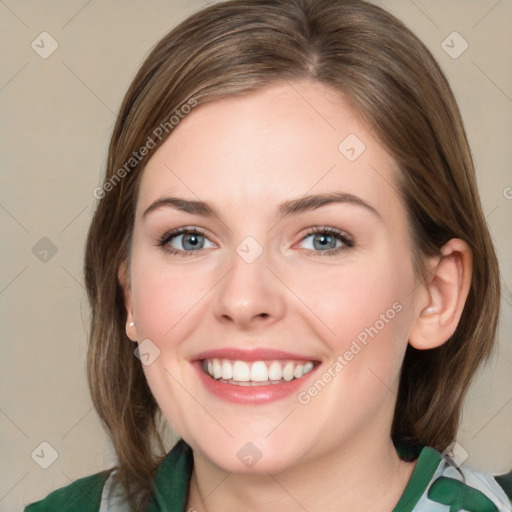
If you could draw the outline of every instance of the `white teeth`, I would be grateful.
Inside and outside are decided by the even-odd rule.
[[[300,364],[296,366],[294,371],[293,374],[295,378],[299,378],[303,376],[303,372],[304,366]]]
[[[213,376],[216,380],[217,379],[221,378],[222,374],[222,369],[218,359],[214,359],[213,362]]]
[[[231,362],[225,360],[222,365],[222,379],[227,380],[232,379],[233,377],[233,367],[231,363]]]
[[[268,370],[268,379],[270,380],[277,381],[282,379],[283,378],[283,374],[282,367],[280,363],[276,361],[272,362]]]
[[[313,365],[314,366],[312,362],[307,362],[304,366],[303,372],[304,376],[306,374],[313,369]]]
[[[277,384],[283,381],[288,382],[294,379],[299,379],[311,371],[315,367],[312,361],[301,363],[290,361],[274,361],[270,362],[262,361],[249,362],[238,360],[234,361],[218,359],[203,360],[203,370],[216,380],[221,379],[225,381],[231,381],[230,384],[249,385],[258,385],[258,383]]]
[[[294,369],[294,365],[292,362],[288,362],[285,366],[283,370],[283,377],[285,381],[291,381],[293,378]]]
[[[261,361],[257,361],[252,365],[250,373],[250,380],[256,382],[263,382],[268,380],[268,371],[267,367],[265,363]]]
[[[233,365],[233,374],[232,378],[237,381],[244,382],[250,382],[250,370],[248,364],[243,361],[235,361]],[[214,374],[215,379],[216,378]]]

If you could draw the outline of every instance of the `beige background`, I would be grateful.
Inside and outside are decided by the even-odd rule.
[[[95,201],[91,193],[99,182],[116,113],[129,82],[150,48],[183,17],[207,4],[203,0],[129,1],[44,1],[0,0],[0,32],[2,40],[0,60],[1,157],[0,222],[3,249],[0,282],[1,369],[0,420],[1,438],[0,511],[14,511],[73,480],[107,467],[113,460],[111,450],[89,399],[85,375],[87,309],[81,269],[84,239]],[[512,176],[512,71],[512,1],[382,0],[378,2],[405,21],[433,52],[452,83],[463,114],[476,161],[483,204],[498,249],[504,280],[499,346],[494,359],[479,376],[469,393],[458,441],[469,454],[469,463],[496,473],[512,468],[512,344],[511,340]],[[444,51],[441,43],[456,30],[470,46],[455,60]],[[58,42],[58,49],[45,60],[30,45],[45,30]],[[59,456],[46,470],[35,462],[44,463],[39,444],[47,441]],[[32,251],[37,242],[40,250],[50,250],[44,263]],[[38,242],[46,236],[58,251],[53,256],[48,241]],[[46,463],[51,462],[51,449],[45,448]],[[452,46],[457,50],[463,42],[457,38]]]

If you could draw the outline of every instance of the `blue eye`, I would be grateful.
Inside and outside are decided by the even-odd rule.
[[[337,229],[324,227],[325,228],[314,228],[300,241],[307,246],[302,248],[319,253],[324,253],[320,255],[329,255],[336,254],[353,246],[354,244],[353,240],[349,236],[349,235]]]
[[[354,242],[350,235],[340,230],[329,227],[318,227],[311,229],[301,240],[302,248],[306,250],[311,254],[315,256],[325,256],[337,254],[354,246]],[[190,256],[192,253],[215,247],[215,244],[208,239],[205,234],[200,231],[196,228],[187,228],[185,227],[166,233],[157,241],[157,245],[162,247],[167,253],[179,256]]]
[[[158,245],[163,246],[168,253],[184,255],[183,253],[190,252],[195,252],[202,249],[214,247],[214,245],[203,233],[196,229],[186,228],[180,228],[180,229],[167,233],[158,241]]]
[[[191,250],[200,249],[204,247],[205,241],[203,235],[198,234],[194,233],[189,233],[176,236],[170,243],[173,248],[180,248],[175,245],[181,245],[184,250]]]

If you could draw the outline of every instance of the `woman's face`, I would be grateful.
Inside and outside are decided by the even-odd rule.
[[[280,83],[248,95],[219,100],[193,109],[149,160],[141,180],[134,227],[127,306],[135,325],[126,327],[130,337],[138,341],[148,383],[169,424],[200,454],[224,470],[236,472],[275,472],[341,450],[349,454],[389,438],[400,368],[416,313],[412,251],[405,211],[397,191],[397,167],[347,103],[328,88],[314,82]]]

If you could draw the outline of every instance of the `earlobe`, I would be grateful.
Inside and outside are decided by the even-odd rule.
[[[472,254],[469,245],[461,239],[452,239],[440,249],[440,256],[432,263],[430,272],[425,285],[418,291],[418,311],[412,327],[409,339],[411,346],[420,350],[432,349],[440,346],[446,342],[454,333],[461,317],[471,284],[472,266]]]
[[[133,310],[131,296],[131,291],[128,274],[128,268],[126,262],[123,262],[120,266],[118,272],[118,278],[120,285],[123,290],[124,298],[125,305],[127,313],[126,324],[125,330],[128,337],[131,341],[137,341],[138,337],[136,328],[133,316]]]
[[[137,331],[133,319],[132,313],[128,312],[127,316],[126,327],[126,333],[128,337],[131,341],[138,341]]]

